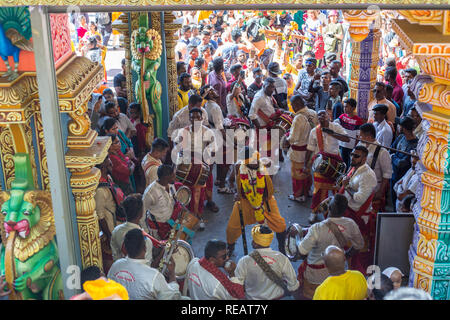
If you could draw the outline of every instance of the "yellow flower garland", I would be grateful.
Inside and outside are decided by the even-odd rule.
[[[250,177],[248,168],[243,164],[240,167],[240,176],[242,188],[247,200],[249,201],[253,209],[255,209],[255,217],[258,223],[263,223],[265,219],[264,215],[263,198],[264,191],[265,187],[265,182],[264,175],[256,176],[256,185],[253,187],[250,183]],[[260,169],[257,170],[260,172]]]

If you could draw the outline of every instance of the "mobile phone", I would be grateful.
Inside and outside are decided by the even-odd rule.
[[[246,71],[242,70],[240,72],[240,77],[243,78],[245,77],[245,72]]]

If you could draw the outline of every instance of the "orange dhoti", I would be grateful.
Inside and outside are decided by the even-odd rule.
[[[242,198],[240,202],[235,202],[232,213],[228,222],[226,231],[227,241],[228,244],[234,244],[241,235],[241,228],[239,212],[239,203],[241,204],[241,208],[243,217],[244,225],[249,225],[257,223],[255,216],[254,211],[248,200]],[[284,218],[280,215],[276,200],[275,200],[274,196],[271,196],[268,201],[269,208],[267,208],[267,204],[264,205],[265,209],[264,215],[268,225],[271,230],[277,233],[283,233],[286,229],[286,222]]]
[[[335,182],[334,180],[326,177],[316,172],[314,174],[314,189],[311,206],[312,212],[316,212],[321,202],[327,198],[328,198],[330,189],[334,194],[336,193]]]
[[[312,184],[312,176],[308,173],[303,173],[304,162],[296,162],[291,160],[291,172],[293,188],[293,193],[295,197],[298,197],[304,195],[306,196]]]

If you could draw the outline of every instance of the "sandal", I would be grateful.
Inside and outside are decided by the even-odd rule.
[[[231,189],[227,187],[222,187],[224,188],[218,188],[217,191],[219,194],[234,194],[233,190],[231,190]]]

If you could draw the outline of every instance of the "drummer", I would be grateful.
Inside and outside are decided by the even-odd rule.
[[[290,100],[293,108],[295,112],[295,116],[291,127],[289,136],[287,140],[290,145],[288,156],[291,161],[291,172],[293,188],[293,194],[288,199],[304,203],[312,184],[312,180],[311,173],[304,173],[303,171],[305,160],[306,148],[311,130],[318,124],[317,115],[315,111],[306,107],[304,100],[300,95],[294,95]]]
[[[189,109],[190,125],[180,130],[174,141],[176,145],[175,149],[179,151],[176,163],[179,164],[183,163],[192,164],[192,167],[199,166],[206,164],[210,166],[215,160],[215,155],[217,148],[213,131],[202,124],[203,122],[204,109],[196,108]],[[205,185],[187,185],[190,189],[192,194],[192,198],[188,209],[195,214],[201,220],[200,225],[200,229],[204,229],[205,225],[201,217],[203,213],[204,203],[207,199],[206,194],[206,189],[213,184],[211,171]],[[216,213],[219,209],[213,201],[209,200],[206,206]]]
[[[348,202],[346,197],[340,194],[336,194],[330,202],[329,206],[328,219],[315,224],[309,228],[307,233],[298,246],[298,250],[300,254],[300,259],[303,259],[303,263],[299,267],[297,277],[300,283],[300,290],[304,297],[308,299],[312,299],[316,288],[329,276],[327,269],[324,264],[322,254],[329,245],[335,245],[346,251],[346,256],[348,259],[364,247],[364,241],[360,231],[357,225],[352,219],[344,217],[344,214],[348,206]],[[335,235],[335,232],[340,233],[347,243],[344,248]],[[291,235],[296,235],[295,228]],[[351,248],[347,248],[348,244],[351,244]],[[330,227],[331,223],[335,225]]]
[[[140,225],[149,234],[160,240],[167,240],[171,227],[170,222],[174,223],[181,211],[181,206],[175,204],[175,201],[173,197],[177,188],[183,184],[176,182],[175,170],[173,166],[169,165],[160,165],[157,170],[158,179],[150,184],[145,190],[143,196],[143,203],[145,215],[141,218]]]
[[[334,168],[338,162],[342,162],[342,159],[339,154],[339,146],[338,141],[350,142],[350,139],[344,135],[346,135],[346,131],[338,124],[329,121],[328,115],[325,110],[320,110],[318,113],[318,117],[319,125],[312,129],[309,137],[303,172],[308,173],[311,167],[310,163],[310,159],[313,161],[320,154],[329,157],[334,164]],[[314,172],[314,189],[311,207],[312,211],[309,220],[312,225],[316,221],[319,204],[329,196],[329,191],[333,191],[334,194],[337,189],[335,186],[335,180],[318,172]],[[327,134],[328,129],[332,130],[333,134]],[[313,160],[310,156],[314,156]]]

